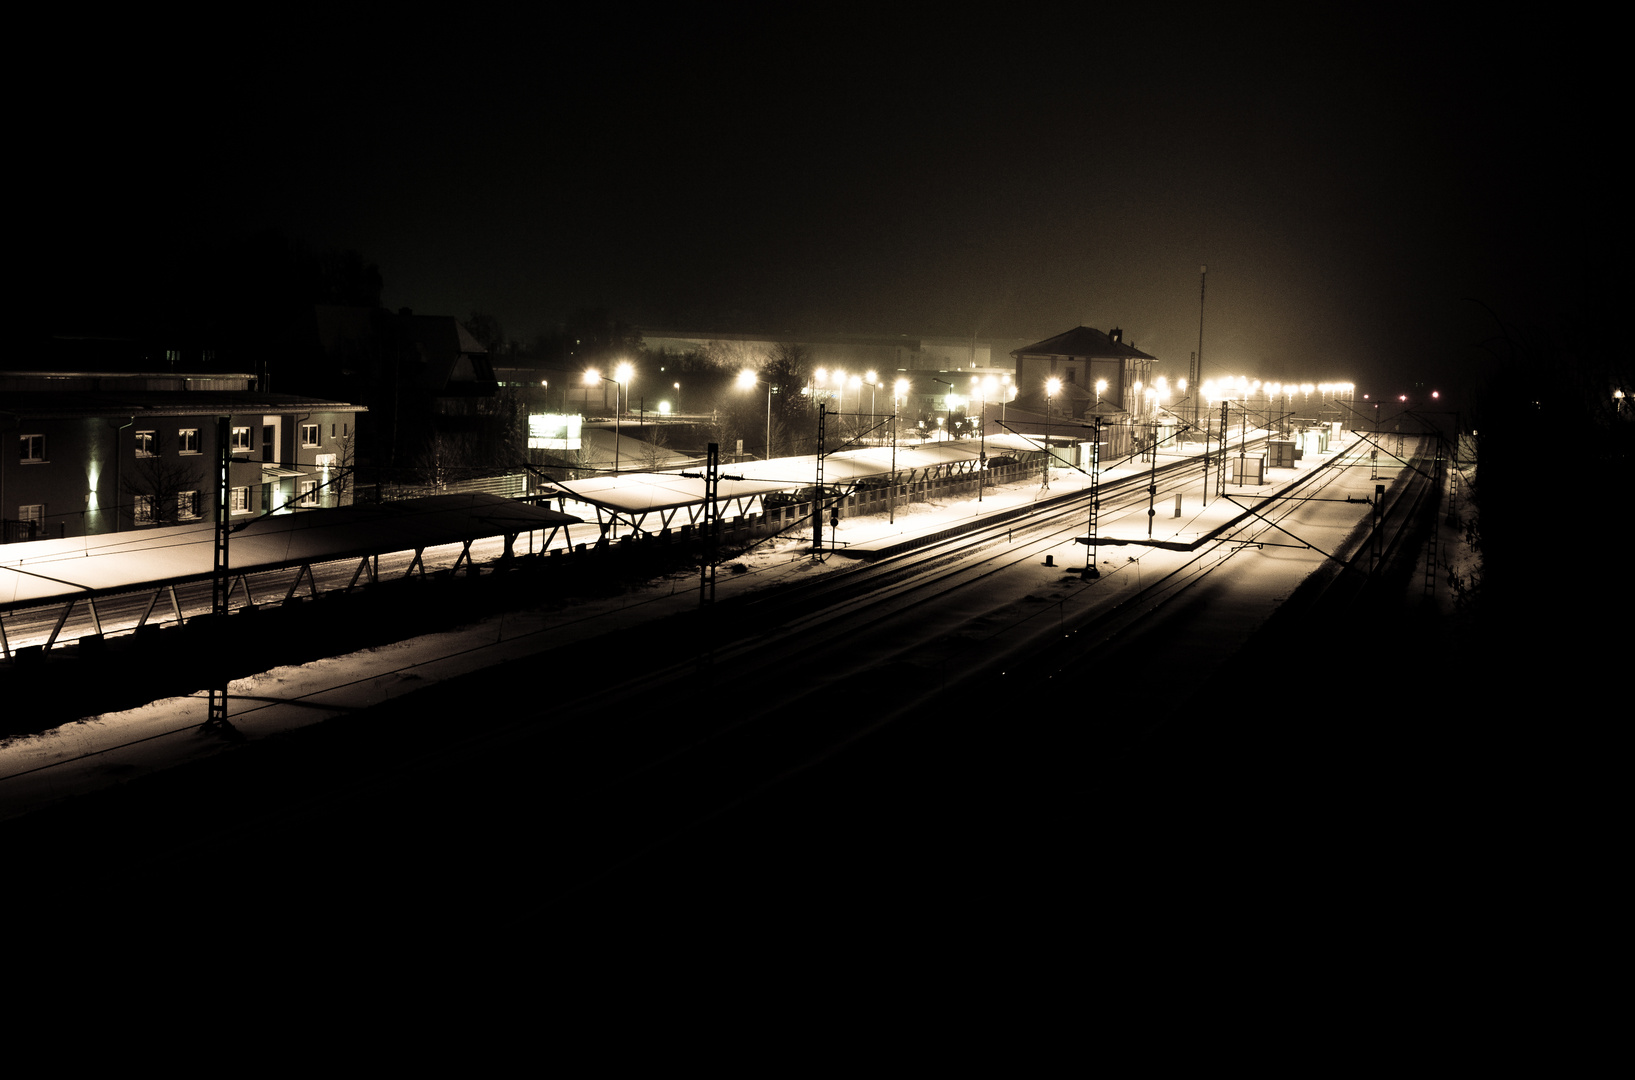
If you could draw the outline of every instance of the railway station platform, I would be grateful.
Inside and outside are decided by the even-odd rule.
[[[1262,430],[1247,432],[1248,449],[1214,447],[1207,479],[1193,468],[1181,479],[1175,473],[1189,463],[1200,464],[1205,452],[1201,443],[1158,452],[1155,459],[1130,458],[1101,467],[1094,482],[1105,492],[1121,486],[1127,494],[1103,502],[1096,528],[1098,547],[1162,547],[1187,550],[1207,540],[1255,504],[1343,454],[1367,454],[1375,448],[1364,433],[1350,433],[1327,453],[1304,455],[1285,466],[1270,465],[1264,442],[1273,434]],[[1080,468],[1058,466],[1051,470],[1048,488],[1037,470],[1034,479],[984,489],[980,500],[973,494],[898,505],[894,518],[881,514],[841,519],[837,527],[824,522],[825,542],[835,553],[864,558],[878,558],[923,542],[927,536],[987,522],[995,525],[1008,519],[1024,525],[1029,517],[1088,495],[1093,478]],[[1388,484],[1402,465],[1401,459],[1384,450],[1345,485],[1350,498],[1367,499],[1376,480]],[[1142,479],[1155,476],[1153,498],[1132,498],[1127,492],[1131,481],[1143,489]],[[1228,475],[1223,486],[1219,471],[1224,460]],[[1240,475],[1256,482],[1235,482]]]

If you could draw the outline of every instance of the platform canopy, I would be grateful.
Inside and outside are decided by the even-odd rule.
[[[705,498],[705,482],[701,475],[690,476],[679,473],[623,473],[570,481],[552,481],[553,486],[572,499],[623,514],[637,515],[701,505]],[[744,503],[760,495],[809,487],[816,484],[816,456],[811,455],[722,464],[717,499],[724,503]],[[897,446],[894,466],[900,475],[947,466],[971,468],[981,455],[976,441],[962,440]],[[864,479],[889,477],[893,468],[893,452],[890,446],[877,446],[827,454],[824,463],[825,485],[844,484]]]
[[[471,493],[434,496],[372,505],[310,510],[251,519],[228,538],[229,570],[236,575],[443,545],[535,530],[552,530],[584,519],[490,494]],[[214,572],[214,526],[203,520],[194,524],[0,546],[0,609],[36,606],[59,600],[211,578]]]
[[[623,473],[570,481],[551,481],[552,485],[574,500],[628,514],[638,514],[703,504],[706,496],[706,482],[702,476],[689,476],[678,473]],[[722,478],[718,483],[718,500],[732,501],[790,488],[792,483],[767,480],[735,480]],[[720,470],[723,475],[741,475],[742,465],[731,465]]]

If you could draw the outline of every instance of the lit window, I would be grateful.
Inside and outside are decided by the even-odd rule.
[[[136,525],[154,524],[154,500],[152,496],[146,495],[136,495],[134,511]]]
[[[20,461],[26,463],[42,463],[46,461],[46,451],[45,436],[41,434],[34,434],[20,436]]]
[[[249,451],[251,447],[251,427],[232,427],[232,443],[231,447],[233,451]]]
[[[199,491],[187,491],[178,493],[177,500],[177,512],[179,520],[195,520],[201,516],[201,499]]]
[[[199,429],[179,429],[178,434],[179,452],[183,454],[195,454],[200,452]]]
[[[20,505],[18,516],[20,522],[30,525],[36,530],[44,524],[44,504]]]
[[[301,446],[306,447],[316,447],[320,445],[319,424],[302,424],[301,429]]]
[[[149,430],[147,431],[136,431],[135,436],[136,457],[155,457],[156,437],[156,432]]]
[[[318,506],[318,499],[316,493],[317,481],[300,481],[298,487],[298,504],[305,506]]]
[[[233,487],[231,491],[231,498],[230,507],[232,513],[249,513],[249,487]]]

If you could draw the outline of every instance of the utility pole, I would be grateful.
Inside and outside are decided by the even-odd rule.
[[[1154,421],[1151,425],[1150,448],[1151,467],[1149,483],[1148,540],[1152,540],[1153,520],[1155,516],[1157,443],[1159,426]]]
[[[823,551],[824,465],[826,442],[825,434],[826,418],[826,404],[820,404],[818,411],[816,467],[816,492],[813,503],[813,555],[821,555]]]
[[[705,479],[705,554],[700,566],[700,607],[713,603],[715,598],[716,568],[719,552],[719,531],[720,527],[718,503],[719,473],[719,443],[710,442],[707,447]]]
[[[230,496],[229,477],[231,458],[231,416],[219,416],[217,420],[217,471],[212,588],[212,631],[219,640],[225,633],[230,584],[229,571]],[[207,650],[212,667],[208,713],[203,729],[210,731],[232,730],[227,718],[227,679],[225,667],[216,656],[216,649]]]
[[[1088,546],[1087,563],[1082,576],[1087,580],[1100,578],[1099,569],[1096,564],[1097,548],[1097,532],[1099,525],[1099,463],[1102,419],[1098,413],[1095,419],[1094,437],[1091,460],[1091,493],[1087,540]]]
[[[897,483],[896,458],[898,421],[901,393],[901,386],[894,386],[894,392],[893,401],[891,470],[888,503],[888,523],[894,524]]]
[[[1227,465],[1229,428],[1229,415],[1230,403],[1229,399],[1222,401],[1221,412],[1222,440],[1222,460],[1219,464],[1217,483],[1217,494],[1224,497],[1226,487],[1225,470]]]
[[[1194,388],[1194,393],[1192,413],[1192,419],[1195,425],[1198,418],[1197,395],[1201,388],[1201,375],[1203,359],[1203,332],[1204,306],[1207,266],[1200,265],[1200,313],[1198,349],[1195,354],[1195,368],[1189,386]]]

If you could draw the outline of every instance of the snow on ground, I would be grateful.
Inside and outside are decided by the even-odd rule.
[[[407,694],[441,680],[522,656],[548,651],[558,641],[584,632],[585,623],[595,621],[598,633],[696,605],[699,576],[683,571],[606,598],[580,599],[554,610],[505,613],[453,630],[300,665],[279,667],[230,684],[228,718],[245,740],[263,738]],[[217,753],[233,744],[198,730],[207,715],[207,699],[203,694],[161,700],[124,712],[82,718],[36,735],[0,740],[0,821],[44,804]],[[762,544],[717,571],[718,598],[854,564],[844,547],[936,531],[963,521],[1090,486],[1089,476],[1070,469],[1054,469],[1047,494],[1034,479],[987,489],[982,497],[900,503],[893,522],[885,515],[849,518],[824,530],[840,547],[823,560],[810,557],[810,533]],[[1155,539],[1191,539],[1242,509],[1232,500],[1212,499],[1207,509],[1191,495],[1180,519],[1173,518],[1173,496],[1154,520]],[[1103,517],[1100,533],[1138,539],[1147,533],[1146,505],[1119,517]],[[1103,480],[1118,479],[1151,467],[1134,462],[1102,471]]]

